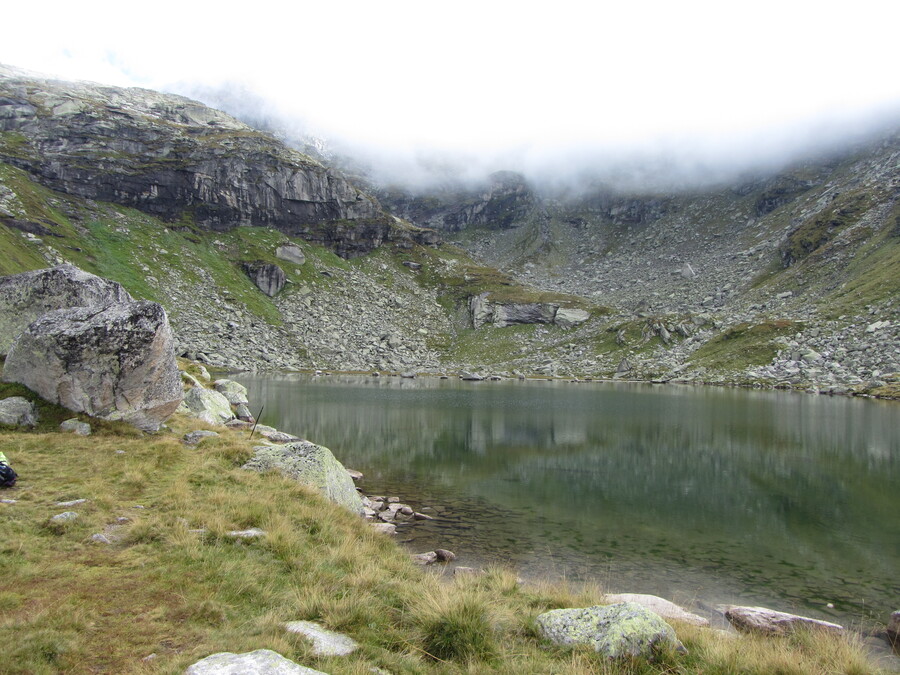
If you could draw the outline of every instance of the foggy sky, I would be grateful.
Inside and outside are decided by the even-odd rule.
[[[305,133],[327,139],[336,151],[355,155],[386,180],[424,181],[442,169],[470,174],[510,167],[547,180],[604,172],[691,183],[777,165],[821,147],[830,148],[877,128],[900,124],[900,82],[895,29],[900,23],[900,4],[892,0],[860,0],[850,3],[763,0],[745,4],[693,0],[597,3],[563,0],[538,4],[505,1],[428,3],[399,0],[388,2],[271,3],[181,2],[163,0],[149,4],[100,2],[17,5],[4,10],[4,39],[0,44],[0,62],[67,78],[188,93],[232,92],[233,111],[286,126],[294,137]]]

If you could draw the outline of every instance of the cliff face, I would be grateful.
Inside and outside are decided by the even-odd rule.
[[[530,217],[537,202],[534,192],[521,174],[509,171],[499,171],[490,175],[485,185],[472,188],[436,189],[425,194],[416,194],[400,188],[386,188],[378,192],[380,200],[393,212],[415,223],[440,230],[457,232],[471,227],[483,227],[491,229],[507,229],[517,226]]]
[[[344,177],[264,133],[256,131],[229,116],[189,99],[140,89],[128,89],[40,79],[0,65],[0,160],[24,169],[46,186],[73,195],[132,206],[168,221],[188,220],[206,229],[225,230],[240,226],[269,226],[289,233],[316,232],[319,240],[349,254],[365,252],[386,241],[418,241],[429,236],[414,229],[403,228],[383,212],[377,200],[354,187]],[[349,242],[338,232],[323,233],[323,225],[339,220],[366,224]],[[372,240],[364,236],[370,230],[378,235]]]

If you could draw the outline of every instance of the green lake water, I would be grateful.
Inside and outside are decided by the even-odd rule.
[[[500,562],[523,576],[597,581],[611,592],[653,593],[704,610],[721,603],[754,604],[859,626],[883,622],[900,604],[900,404],[779,392],[630,384],[497,381],[492,382],[352,376],[244,375],[234,378],[248,386],[253,412],[265,404],[262,422],[329,447],[344,464],[366,474],[360,484],[366,493],[394,495],[437,519],[399,527],[397,537],[417,552],[443,547],[458,553],[457,565],[479,567]]]

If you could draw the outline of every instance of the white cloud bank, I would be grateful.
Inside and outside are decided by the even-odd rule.
[[[151,3],[96,2],[20,3],[4,10],[4,39],[0,44],[0,62],[71,78],[172,90],[243,85],[270,103],[272,112],[287,119],[301,119],[315,133],[367,149],[370,156],[412,157],[424,151],[482,158],[488,164],[512,163],[533,171],[561,171],[568,165],[589,166],[610,157],[705,166],[763,163],[900,118],[900,98],[896,30],[900,22],[900,4],[893,0],[847,2],[766,0],[751,3],[655,0],[509,2],[502,0],[431,2],[400,0],[369,1],[217,3],[163,0]]]

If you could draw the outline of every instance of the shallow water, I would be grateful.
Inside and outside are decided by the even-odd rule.
[[[457,565],[477,567],[500,562],[524,576],[595,580],[611,591],[652,593],[701,608],[723,603],[756,604],[861,626],[885,621],[900,599],[900,404],[777,392],[630,384],[539,382],[463,382],[456,380],[280,375],[235,377],[248,387],[254,408],[265,405],[262,422],[330,447],[343,463],[366,474],[360,484],[367,493],[395,495],[438,518],[399,528],[399,537],[417,551],[446,547],[458,553]]]

